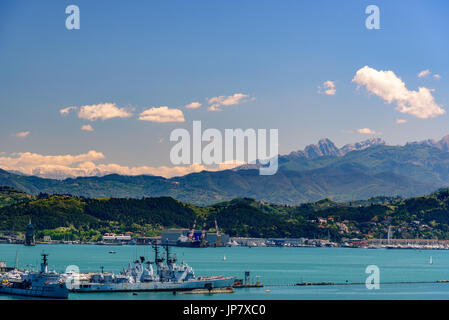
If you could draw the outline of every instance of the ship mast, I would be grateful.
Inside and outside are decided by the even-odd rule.
[[[48,260],[47,258],[48,254],[44,253],[41,254],[43,262],[41,264],[41,273],[47,273],[48,271]]]

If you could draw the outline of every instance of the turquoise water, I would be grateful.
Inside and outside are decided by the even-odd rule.
[[[237,289],[234,294],[200,295],[174,295],[170,292],[146,292],[135,295],[131,293],[104,293],[70,294],[70,299],[205,299],[449,299],[449,283],[382,284],[385,282],[419,282],[443,280],[449,280],[449,252],[442,250],[401,250],[334,248],[266,248],[229,247],[225,248],[172,248],[172,252],[177,254],[179,260],[183,259],[193,267],[197,275],[233,275],[243,279],[243,270],[250,270],[254,280],[257,275],[265,288],[255,288]],[[68,265],[77,265],[81,272],[98,272],[103,265],[106,271],[118,272],[128,263],[143,255],[153,260],[153,250],[146,246],[117,246],[73,245],[38,245],[34,247],[27,247],[20,245],[0,245],[0,261],[6,261],[9,266],[15,265],[17,251],[20,268],[32,265],[36,268],[40,262],[40,254],[44,251],[49,254],[49,267],[62,273]],[[301,282],[353,282],[364,283],[367,277],[364,269],[369,265],[377,265],[380,270],[380,290],[369,290],[363,285],[321,286],[300,287],[286,285]],[[22,299],[24,298],[0,295],[0,299]],[[433,265],[429,264],[430,255],[433,259]],[[109,254],[109,250],[114,250],[117,254]]]

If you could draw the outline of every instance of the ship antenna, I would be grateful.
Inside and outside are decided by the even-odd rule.
[[[158,264],[160,262],[162,262],[160,258],[159,260],[159,251],[158,244],[155,242],[153,245],[153,247],[155,251],[155,263]]]
[[[18,269],[18,264],[19,260],[18,259],[18,252],[16,249],[16,260],[15,269],[19,270]]]
[[[169,257],[170,253],[168,242],[168,239],[166,239],[166,247],[165,245],[166,253],[166,259],[168,263],[170,259]]]

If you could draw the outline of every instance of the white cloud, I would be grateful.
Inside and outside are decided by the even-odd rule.
[[[86,131],[90,131],[90,132],[94,131],[93,127],[90,125],[83,125],[81,128],[81,130]]]
[[[336,89],[335,82],[333,81],[327,80],[329,81],[325,81],[322,85],[318,87],[318,93],[320,94],[331,95],[335,95],[336,93]]]
[[[357,129],[357,132],[363,134],[373,134],[377,133],[375,131],[368,128],[360,128],[362,129]]]
[[[99,119],[104,120],[118,117],[119,118],[127,118],[132,116],[132,113],[128,110],[124,108],[119,108],[113,103],[101,103],[103,104],[81,106],[78,114],[79,118],[86,119],[92,121],[98,120]]]
[[[352,81],[359,86],[365,86],[367,90],[381,98],[389,104],[396,103],[396,110],[402,113],[406,113],[424,119],[438,116],[444,114],[445,110],[436,103],[432,93],[435,90],[421,87],[416,91],[408,90],[402,80],[392,71],[379,71],[366,66],[357,71],[355,76]]]
[[[407,122],[407,120],[403,119],[397,119],[396,122],[398,124],[403,124]]]
[[[78,108],[75,106],[71,106],[64,108],[59,111],[61,115],[67,115],[69,114],[71,110],[75,110]]]
[[[169,178],[176,176],[180,176],[195,172],[199,172],[205,170],[214,171],[235,168],[243,163],[224,163],[214,167],[208,167],[198,164],[193,164],[189,166],[183,166],[169,167],[165,166],[155,167],[146,166],[134,167],[123,166],[118,164],[98,164],[94,162],[104,159],[104,155],[100,152],[92,150],[85,154],[75,155],[44,155],[32,153],[16,153],[9,156],[0,157],[0,169],[19,171],[31,175],[36,175],[41,177],[61,179],[69,177],[103,176],[109,174],[134,175],[155,175]]]
[[[418,75],[419,78],[426,77],[432,74],[433,73],[429,70],[428,69],[421,71],[422,72],[418,73]],[[438,74],[433,74],[433,78],[437,80],[440,80],[441,78],[442,77]]]
[[[154,122],[184,122],[185,120],[183,112],[179,109],[170,109],[166,106],[162,106],[160,107],[153,107],[144,111],[140,114],[138,119],[140,120]]]
[[[25,132],[20,132],[13,134],[14,137],[19,138],[25,138],[31,133],[28,131],[23,131]]]
[[[202,106],[202,104],[198,102],[194,102],[190,103],[184,106],[184,108],[190,109],[194,109],[198,108]]]
[[[220,107],[225,106],[231,106],[240,104],[248,101],[249,100],[255,100],[255,98],[250,98],[249,95],[244,94],[240,93],[236,93],[236,94],[229,96],[219,96],[211,98],[207,100],[210,105],[209,110],[212,111],[221,111]]]
[[[426,69],[427,70],[424,70],[419,73],[418,72],[418,77],[420,78],[425,77],[431,74],[430,70]]]

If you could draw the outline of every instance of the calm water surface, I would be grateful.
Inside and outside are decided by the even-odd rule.
[[[70,294],[70,299],[213,299],[449,299],[449,283],[382,284],[382,282],[410,282],[449,280],[449,251],[441,250],[401,250],[334,248],[264,248],[231,247],[227,248],[172,248],[172,252],[177,254],[179,260],[183,259],[194,268],[197,275],[232,275],[243,279],[243,270],[250,270],[254,280],[257,275],[265,288],[237,289],[234,294],[198,295],[174,295],[170,292],[142,292],[136,296],[131,293],[104,293]],[[49,267],[63,273],[68,265],[77,265],[82,272],[99,272],[102,265],[108,271],[120,272],[130,262],[143,255],[154,261],[154,254],[152,248],[145,246],[107,246],[85,245],[38,245],[34,247],[0,244],[0,261],[6,261],[8,266],[15,266],[17,251],[20,268],[39,267],[41,252],[49,253]],[[380,269],[380,277],[381,285],[379,290],[367,290],[364,285],[322,286],[302,287],[286,285],[301,282],[366,282],[365,268],[369,265],[377,265]],[[24,298],[0,295],[0,299],[22,299]],[[433,264],[428,263],[431,255],[433,259]],[[114,250],[117,254],[109,254],[109,250]]]

